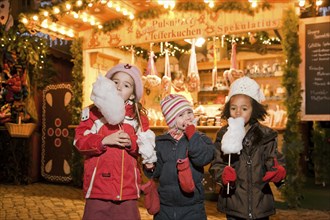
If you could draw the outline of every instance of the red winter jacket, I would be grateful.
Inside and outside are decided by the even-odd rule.
[[[107,123],[99,110],[95,106],[90,108],[86,118],[81,121],[75,132],[75,137],[74,144],[81,154],[85,155],[83,189],[85,194],[85,198],[93,198],[118,201],[125,200],[135,199],[139,198],[140,171],[137,163],[138,151],[138,147],[136,143],[137,137],[133,126],[127,123],[121,124],[121,128],[130,136],[132,144],[130,148],[121,149],[116,146],[102,146],[102,139],[108,135],[114,133],[119,130],[119,125],[111,125]],[[141,120],[145,129],[149,127],[147,117],[141,114]],[[131,112],[132,105],[126,105],[126,113]]]

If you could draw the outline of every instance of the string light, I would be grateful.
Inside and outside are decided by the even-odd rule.
[[[247,45],[251,45],[256,42],[250,42],[250,38],[251,36],[258,39],[259,44],[267,46],[276,45],[281,45],[281,40],[277,37],[269,37],[266,32],[259,32],[254,34],[250,33],[246,36],[247,35],[237,36],[225,35],[219,36],[215,36],[216,41],[217,40],[221,39],[221,47],[225,47],[225,41],[227,46],[232,44],[234,42],[241,46]],[[162,42],[160,43],[154,43],[154,46],[158,46],[160,48],[160,52],[155,52],[155,59],[160,58],[165,56],[165,50],[166,48],[171,56],[179,57],[179,55],[189,52],[190,48],[190,45],[182,46],[173,42],[165,42],[165,48],[163,48],[164,43]],[[149,58],[148,53],[149,51],[143,48],[139,47],[134,47],[133,49],[135,52],[135,56],[140,57],[147,60]],[[132,46],[121,46],[120,49],[126,51],[132,51]],[[206,39],[209,41],[213,41],[213,36]]]
[[[323,1],[321,0],[316,0],[316,6],[318,7],[322,5]]]

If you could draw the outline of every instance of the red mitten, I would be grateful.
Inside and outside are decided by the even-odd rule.
[[[195,126],[191,124],[192,125],[188,125],[185,130],[186,135],[188,139],[189,141],[193,135],[194,134],[196,130]]]
[[[152,180],[150,180],[145,184],[140,186],[140,189],[144,192],[145,196],[144,203],[145,207],[147,210],[149,214],[154,215],[158,213],[160,209],[160,201],[156,183]]]
[[[235,169],[229,166],[226,166],[223,171],[222,176],[222,181],[224,185],[228,185],[226,184],[231,183],[235,182],[237,177],[236,178],[236,173]]]
[[[189,158],[188,157],[184,159],[178,159],[177,162],[178,175],[180,186],[182,190],[188,193],[190,193],[194,192],[195,186],[191,171],[189,162]]]
[[[277,160],[278,159],[274,158],[274,166],[272,168],[274,169],[271,171],[267,171],[265,175],[262,180],[265,182],[267,182],[267,181],[276,183],[279,182],[284,179],[286,175],[286,171],[284,167],[278,164]]]

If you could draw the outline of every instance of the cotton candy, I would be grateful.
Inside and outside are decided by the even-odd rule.
[[[235,118],[230,117],[228,120],[228,125],[229,125],[226,132],[223,137],[221,143],[222,143],[221,148],[224,154],[230,154],[234,153],[239,154],[243,146],[242,147],[242,142],[245,135],[244,120],[244,118],[240,117],[233,119]]]
[[[142,163],[144,164],[149,163],[153,163],[157,161],[156,153],[154,149],[155,147],[155,136],[154,132],[149,129],[148,130],[143,132],[140,129],[137,133],[138,139],[137,138],[137,143],[139,147],[139,152],[141,155],[143,160]]]
[[[111,80],[105,77],[106,76],[99,75],[96,81],[93,85],[92,93],[91,95],[91,99],[98,108],[106,120],[110,124],[115,125],[123,121],[125,116],[125,106],[124,101],[119,95],[115,83]]]

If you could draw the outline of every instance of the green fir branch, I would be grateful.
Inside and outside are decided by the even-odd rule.
[[[287,118],[288,118],[284,134],[283,151],[286,161],[286,168],[287,172],[286,183],[282,189],[283,195],[289,207],[296,208],[301,206],[302,189],[304,178],[300,164],[300,156],[303,151],[303,145],[300,128],[300,110],[302,101],[301,92],[301,84],[299,80],[299,65],[301,61],[301,57],[298,32],[299,19],[295,13],[294,9],[290,8],[284,12],[282,23],[286,25],[282,26],[283,38],[282,45],[285,58],[288,61],[284,65],[284,72],[282,84],[286,89],[286,97],[284,103],[287,110]]]

